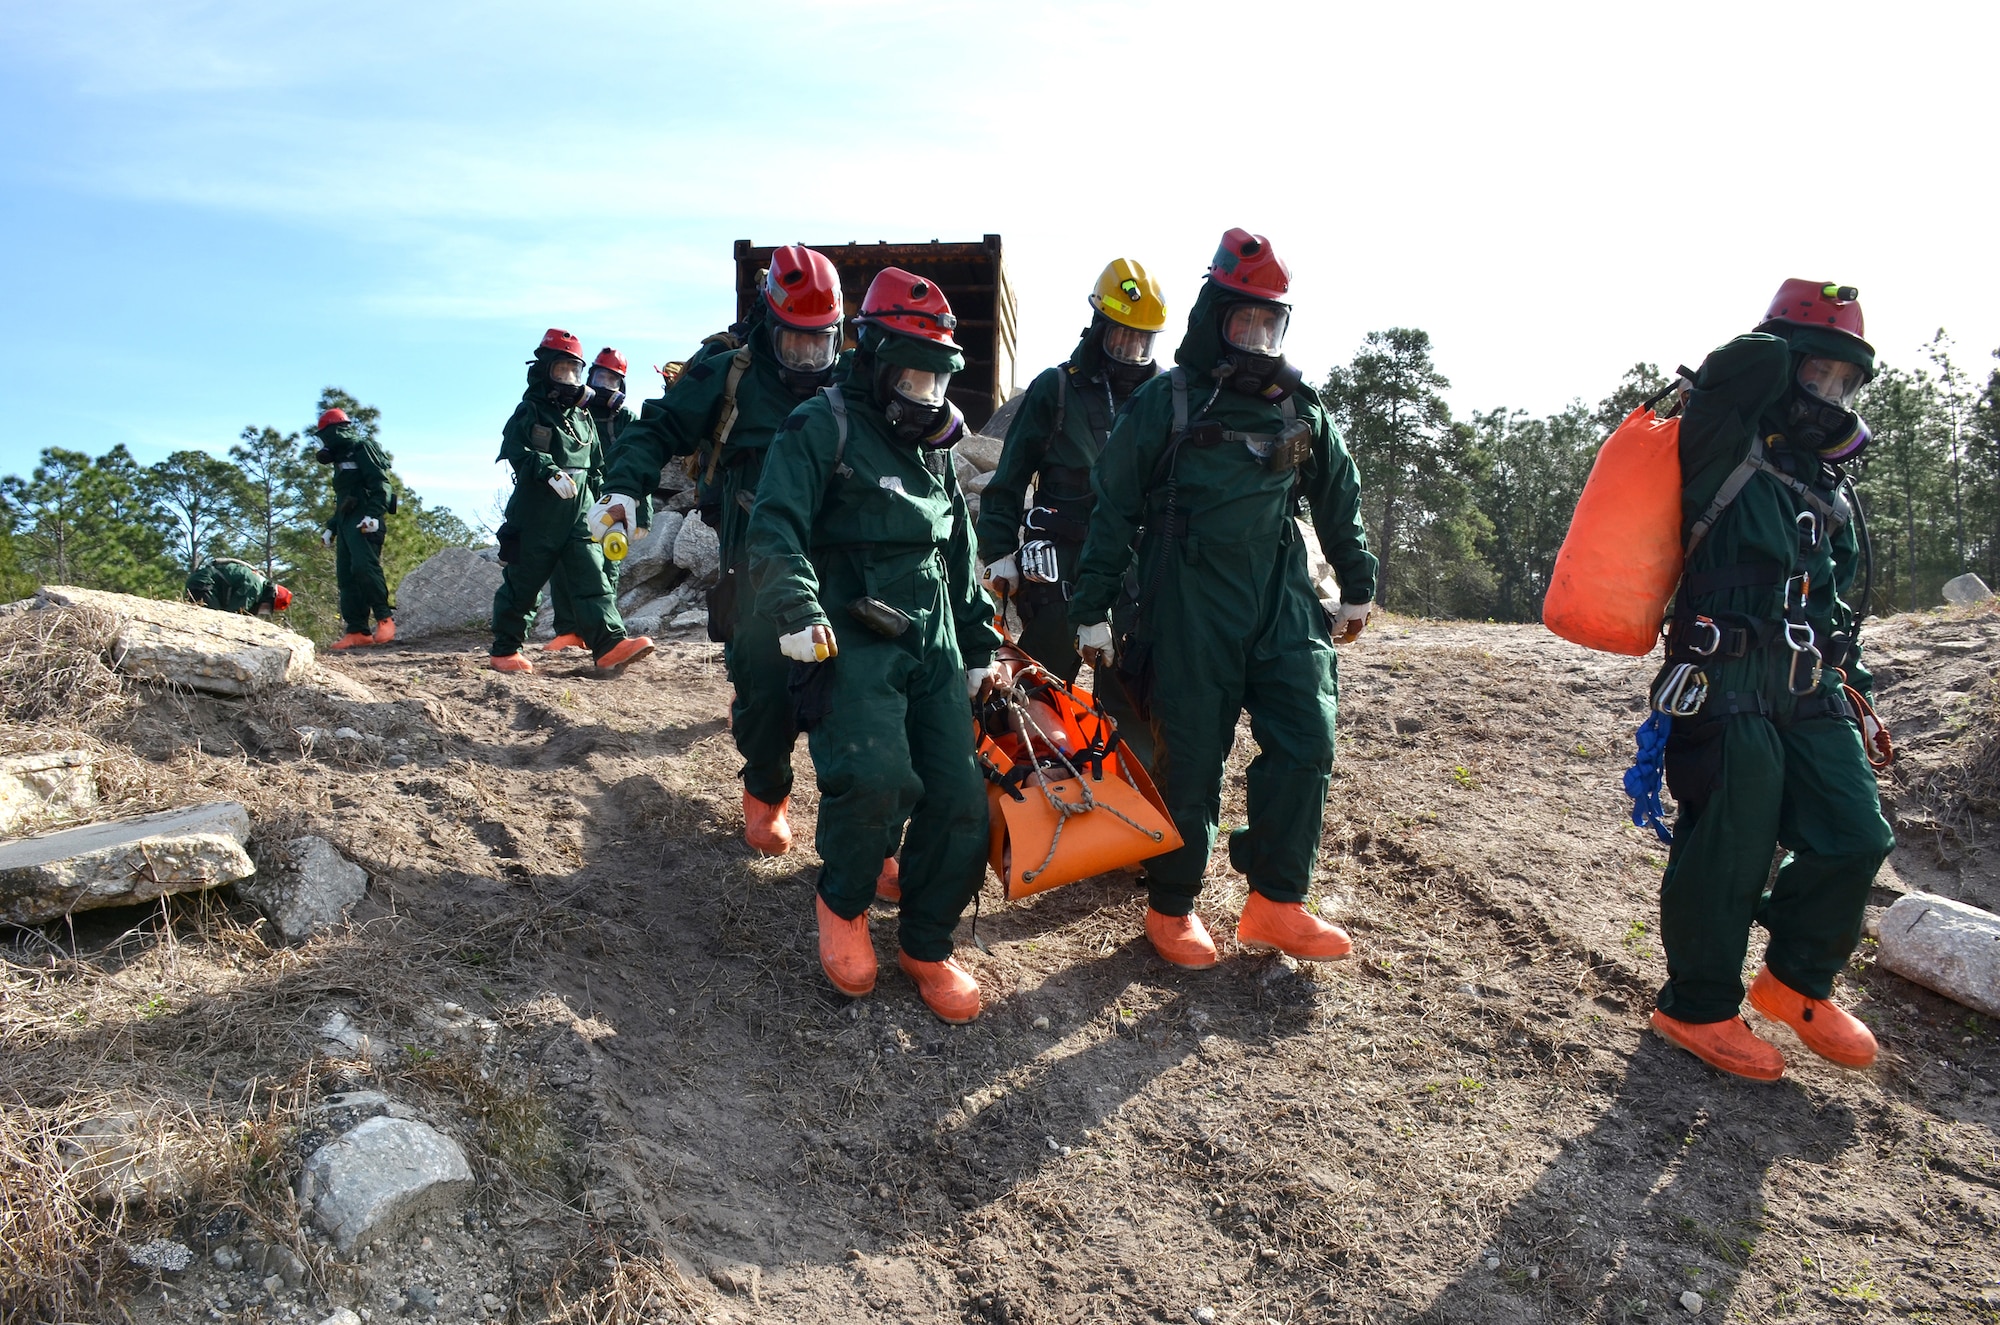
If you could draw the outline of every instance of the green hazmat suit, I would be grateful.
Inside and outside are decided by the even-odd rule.
[[[989,564],[1018,551],[1030,484],[1034,490],[1033,505],[1054,512],[1055,531],[1030,533],[1027,538],[1049,538],[1055,546],[1061,583],[1045,584],[1023,581],[1012,599],[1023,623],[1018,643],[1031,657],[1065,682],[1074,682],[1082,666],[1067,613],[1067,594],[1074,583],[1092,506],[1091,474],[1118,414],[1129,401],[1105,371],[1097,327],[1090,328],[1066,362],[1039,373],[1027,389],[1007,433],[999,462],[983,493],[977,530],[981,560]],[[1149,768],[1154,760],[1150,730],[1139,718],[1115,676],[1097,676],[1094,690],[1128,745]],[[1122,595],[1113,612],[1120,629],[1129,628],[1130,595]]]
[[[380,555],[386,536],[385,523],[369,534],[358,527],[364,518],[384,522],[392,507],[388,459],[373,440],[365,437],[351,421],[331,425],[317,434],[320,445],[318,460],[333,467],[332,486],[336,509],[325,525],[335,546],[339,608],[347,633],[370,634],[372,620],[377,623],[394,617]]]
[[[835,633],[839,654],[828,662],[797,665],[802,697],[816,694],[819,715],[807,734],[820,791],[816,845],[824,863],[818,888],[829,909],[845,920],[861,915],[873,899],[876,876],[907,820],[901,855],[900,944],[913,959],[938,962],[951,956],[953,929],[984,878],[989,804],[977,765],[964,669],[988,666],[999,643],[990,603],[976,581],[971,522],[948,452],[897,439],[873,394],[874,350],[856,354],[839,390],[848,421],[844,446],[832,398],[823,393],[793,411],[773,440],[748,527],[747,544],[759,608],[781,636],[828,623]],[[897,639],[880,636],[849,615],[848,605],[867,596],[906,615],[909,626]],[[947,354],[912,338],[894,337],[890,350],[908,354],[905,342]]]
[[[255,568],[241,561],[223,558],[206,560],[185,578],[185,593],[191,601],[219,611],[248,614],[255,612],[260,605],[271,601],[272,582]]]
[[[603,490],[633,496],[642,503],[641,524],[650,522],[647,497],[657,486],[662,466],[676,456],[700,457],[699,515],[717,526],[722,576],[710,599],[710,632],[723,638],[725,669],[732,684],[731,731],[744,762],[740,773],[748,794],[770,805],[787,798],[793,786],[792,754],[799,732],[789,691],[790,663],[778,649],[778,629],[759,611],[750,584],[747,530],[775,434],[802,400],[782,379],[765,320],[756,316],[733,335],[711,337],[662,397],[644,403],[640,418],[626,428]],[[733,359],[741,348],[750,355],[734,389],[735,420],[717,453],[713,440],[723,412]]]
[[[1665,755],[1667,781],[1680,809],[1661,892],[1661,934],[1670,976],[1657,1001],[1662,1012],[1688,1023],[1709,1023],[1738,1015],[1743,996],[1742,970],[1753,921],[1770,932],[1765,959],[1774,976],[1799,993],[1822,999],[1857,944],[1870,885],[1893,843],[1858,728],[1841,693],[1837,665],[1860,693],[1871,694],[1873,681],[1859,656],[1856,613],[1845,601],[1861,552],[1852,522],[1839,523],[1802,554],[1798,515],[1813,508],[1803,496],[1770,473],[1756,473],[1723,511],[1684,567],[1682,609],[1741,631],[1742,656],[1699,660],[1710,682],[1709,699],[1694,718],[1674,718]],[[1831,503],[1839,476],[1812,454],[1784,446],[1782,407],[1805,351],[1875,366],[1859,342],[1802,327],[1787,337],[1746,333],[1717,349],[1702,363],[1680,419],[1684,538],[1758,439],[1768,439],[1770,461]],[[1787,609],[1786,580],[1801,569],[1810,579],[1803,614],[1829,664],[1809,694],[1793,695],[1794,655],[1778,627]],[[1790,852],[1767,890],[1774,850]]]
[[[601,659],[626,637],[604,571],[601,550],[589,537],[585,515],[602,473],[603,455],[596,428],[587,410],[560,407],[548,398],[546,366],[539,357],[528,369],[528,389],[504,428],[499,458],[512,466],[516,485],[504,512],[502,554],[507,560],[503,580],[494,597],[491,654],[496,657],[517,653],[531,628],[544,584],[559,580],[567,594],[576,629],[596,659]],[[566,472],[576,484],[576,494],[565,499],[549,486],[549,479]]]
[[[622,408],[616,411],[601,411],[594,408],[589,410],[603,448],[605,473],[615,461],[619,437],[625,424],[631,422],[632,416]],[[561,577],[552,577],[549,587],[555,635],[580,634],[574,609],[570,602],[565,582]],[[615,607],[618,595],[622,562],[603,557],[605,578]],[[592,502],[602,495],[600,490],[587,494]],[[647,494],[639,494],[638,499],[649,504]]]
[[[1161,463],[1175,432],[1171,374],[1140,387],[1117,424],[1092,474],[1096,501],[1069,612],[1075,626],[1105,622],[1133,561],[1132,538],[1144,526],[1136,555],[1142,595],[1134,638],[1151,659],[1154,777],[1185,845],[1147,863],[1151,907],[1168,916],[1192,911],[1217,830],[1222,775],[1239,716],[1247,709],[1259,751],[1248,768],[1248,823],[1231,834],[1230,860],[1256,891],[1277,902],[1303,902],[1310,884],[1333,761],[1337,668],[1328,625],[1311,583],[1294,510],[1301,498],[1347,602],[1371,601],[1377,569],[1359,515],[1359,472],[1315,394],[1303,387],[1292,399],[1293,412],[1310,430],[1300,467],[1276,469],[1240,439],[1181,443],[1170,473]],[[1219,310],[1236,296],[1210,282],[1200,292],[1175,359],[1186,379],[1188,418],[1233,432],[1274,439],[1287,422],[1281,405],[1221,387],[1212,371],[1224,354]]]

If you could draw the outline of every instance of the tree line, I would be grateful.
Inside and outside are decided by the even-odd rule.
[[[321,531],[332,509],[330,468],[314,460],[318,442],[298,432],[252,425],[244,428],[227,461],[203,450],[178,450],[152,466],[141,466],[122,443],[96,457],[65,447],[44,448],[30,476],[0,476],[0,602],[31,596],[40,584],[64,584],[158,598],[179,598],[187,575],[206,557],[233,557],[250,563],[293,590],[292,627],[322,642],[340,632],[332,548],[322,546]],[[387,518],[384,569],[391,585],[442,547],[476,543],[474,532],[446,507],[429,508],[392,473],[399,511]],[[340,407],[371,440],[379,435],[380,411],[335,386],[322,391],[314,414]]]
[[[1580,400],[1541,418],[1506,406],[1457,418],[1444,397],[1450,383],[1435,363],[1431,338],[1419,328],[1394,328],[1369,334],[1350,363],[1333,369],[1321,391],[1361,470],[1364,522],[1382,564],[1377,599],[1393,610],[1416,615],[1516,621],[1537,621],[1557,553],[1599,445],[1631,410],[1673,380],[1655,364],[1638,363],[1594,406]],[[1941,329],[1915,362],[1882,365],[1856,406],[1874,436],[1855,481],[1875,549],[1869,609],[1875,615],[1936,605],[1944,582],[1970,570],[2000,586],[2000,366],[1981,383],[1958,363],[1950,337]]]

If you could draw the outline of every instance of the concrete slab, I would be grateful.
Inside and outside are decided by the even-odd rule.
[[[94,757],[87,752],[74,750],[0,757],[0,834],[11,834],[84,817],[99,804],[99,796],[92,766]]]
[[[314,647],[310,640],[283,627],[253,616],[217,611],[193,604],[52,585],[38,594],[38,611],[67,606],[96,608],[117,617],[119,625],[108,661],[119,672],[137,679],[168,683],[214,694],[246,696],[306,680],[314,667]]]

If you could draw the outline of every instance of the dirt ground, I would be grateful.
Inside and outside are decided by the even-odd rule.
[[[867,1000],[835,996],[818,970],[811,908],[815,793],[802,745],[792,855],[766,861],[744,848],[719,648],[678,642],[613,683],[557,658],[531,678],[481,671],[477,640],[371,650],[329,660],[374,699],[299,695],[247,705],[152,695],[104,736],[173,774],[158,797],[243,796],[266,843],[317,831],[369,869],[372,894],[349,932],[286,950],[227,899],[78,920],[75,932],[22,936],[5,951],[1,1087],[37,1109],[75,1109],[83,1097],[175,1102],[163,1127],[241,1138],[204,1186],[126,1220],[210,1249],[261,1237],[292,1245],[308,1269],[298,1289],[210,1263],[149,1280],[110,1255],[72,1319],[314,1321],[339,1304],[443,1320],[1541,1322],[1679,1320],[1698,1292],[1702,1319],[2000,1321],[2000,1043],[1995,1023],[1875,967],[1865,942],[1837,992],[1881,1037],[1881,1063],[1859,1074],[1825,1064],[1776,1027],[1790,1070],[1775,1087],[1723,1078],[1651,1034],[1644,1021],[1665,970],[1655,934],[1663,847],[1629,822],[1621,784],[1652,663],[1584,653],[1533,627],[1387,621],[1343,652],[1339,754],[1315,891],[1357,943],[1350,961],[1313,966],[1237,953],[1232,934],[1244,887],[1218,852],[1200,908],[1227,954],[1209,973],[1166,967],[1142,939],[1143,896],[1127,877],[1088,881],[1010,906],[991,882],[959,951],[986,991],[985,1015],[964,1028],[938,1023],[894,967],[893,910],[874,914],[884,978]],[[1874,897],[1883,906],[1907,885],[2000,906],[1994,806],[1938,799],[2000,672],[2000,613],[1905,616],[1870,626],[1883,710],[1906,753],[1903,782],[1887,787],[1903,844]],[[354,1085],[388,1090],[467,1143],[482,1180],[476,1205],[342,1263],[282,1219],[310,1098]],[[362,1050],[330,1043],[319,1029],[337,1011],[371,1037]],[[1246,726],[1227,782],[1224,820],[1241,819]],[[468,1038],[434,1011],[443,1000],[495,1025]]]

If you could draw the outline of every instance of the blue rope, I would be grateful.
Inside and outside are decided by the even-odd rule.
[[[1631,822],[1636,826],[1651,827],[1661,842],[1670,846],[1673,840],[1672,832],[1663,821],[1665,812],[1661,799],[1665,752],[1672,721],[1671,715],[1654,711],[1636,731],[1637,751],[1633,765],[1623,775],[1623,789],[1633,800]]]

